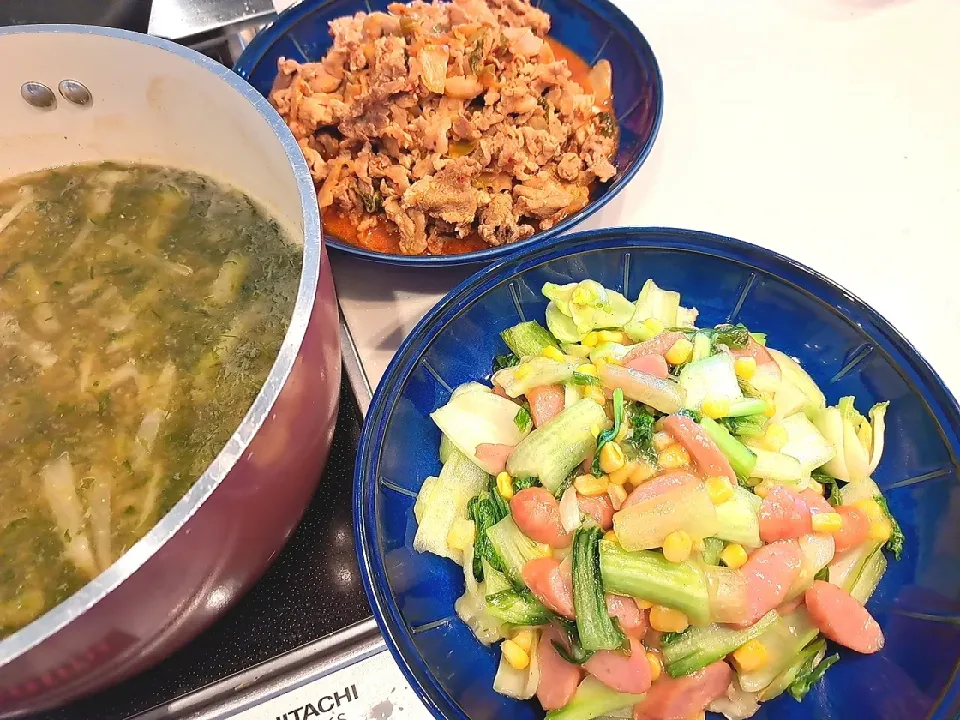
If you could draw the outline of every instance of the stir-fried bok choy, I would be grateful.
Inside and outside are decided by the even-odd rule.
[[[738,324],[696,327],[697,311],[682,308],[680,295],[648,281],[633,303],[622,293],[587,280],[542,288],[549,303],[544,324],[528,320],[500,332],[506,348],[492,363],[492,374],[461,387],[435,412],[441,467],[423,483],[415,510],[418,527],[416,548],[464,563],[465,589],[456,610],[483,644],[500,643],[501,657],[494,688],[518,700],[536,697],[553,720],[635,716],[658,720],[665,711],[691,718],[709,708],[740,720],[781,695],[801,700],[847,650],[869,654],[883,647],[883,632],[865,606],[881,582],[890,557],[897,560],[910,546],[895,517],[896,495],[888,500],[869,476],[882,460],[886,403],[877,403],[865,418],[847,397],[832,406],[799,361],[771,346],[778,338]]]

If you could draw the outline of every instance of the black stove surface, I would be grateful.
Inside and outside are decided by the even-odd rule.
[[[237,605],[200,636],[161,664],[115,687],[53,712],[35,716],[33,720],[123,720],[187,695],[287,653],[371,617],[355,557],[352,506],[353,473],[362,420],[355,398],[345,378],[341,387],[339,416],[329,460],[316,494],[290,540],[266,574]]]

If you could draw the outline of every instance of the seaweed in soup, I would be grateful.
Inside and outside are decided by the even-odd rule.
[[[0,182],[0,516],[0,637],[11,633],[69,596],[130,548],[181,498],[221,449],[241,421],[272,366],[294,307],[301,268],[301,253],[273,218],[244,194],[191,172],[155,166],[110,164],[68,166]]]

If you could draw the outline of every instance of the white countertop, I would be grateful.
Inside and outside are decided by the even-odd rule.
[[[763,245],[797,259],[834,279],[875,307],[916,345],[955,393],[960,396],[960,342],[951,330],[960,328],[960,248],[960,41],[960,1],[947,0],[621,0],[617,3],[639,26],[656,52],[664,80],[665,112],[654,150],[630,186],[581,228],[634,225],[662,225],[707,230]],[[401,270],[336,254],[334,271],[341,307],[372,385],[377,383],[396,348],[420,317],[467,273],[462,271]]]

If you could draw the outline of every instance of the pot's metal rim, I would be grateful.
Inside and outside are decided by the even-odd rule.
[[[77,25],[25,25],[0,29],[0,44],[5,36],[25,34],[68,34],[98,36],[148,45],[174,54],[219,78],[249,102],[274,133],[281,144],[295,174],[303,219],[303,252],[302,271],[296,301],[289,326],[271,371],[243,420],[219,454],[179,502],[139,541],[110,567],[76,593],[0,643],[0,669],[51,636],[83,614],[127,579],[163,546],[193,515],[225,477],[252,440],[268,415],[293,366],[300,349],[312,311],[320,272],[322,249],[321,223],[310,173],[299,147],[287,126],[264,98],[238,75],[204,55],[166,40],[117,29]]]

